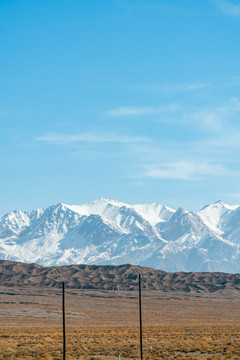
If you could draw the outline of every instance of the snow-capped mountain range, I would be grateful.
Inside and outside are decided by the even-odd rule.
[[[163,205],[155,203],[139,205],[130,205],[114,200],[101,198],[80,206],[60,204],[43,209],[27,211],[11,211],[0,218],[0,258],[5,259],[26,262],[35,262],[42,265],[99,264],[112,264],[116,265],[129,263],[151,267],[168,271],[217,271],[235,273],[240,271],[240,205],[230,205],[221,201],[207,206],[196,212],[192,212],[182,208],[175,210]]]

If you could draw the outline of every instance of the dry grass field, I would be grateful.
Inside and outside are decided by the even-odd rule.
[[[143,315],[144,359],[240,359],[240,302],[236,298],[231,300],[212,298],[167,299],[153,293],[145,294],[142,301]],[[91,360],[102,359],[117,359],[120,354],[122,359],[139,359],[138,301],[136,292],[103,292],[68,290],[66,294],[67,359],[87,359]],[[61,290],[45,289],[17,289],[2,288],[0,292],[0,359],[62,359]]]

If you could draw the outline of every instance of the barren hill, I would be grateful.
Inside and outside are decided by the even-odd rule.
[[[72,289],[120,290],[131,291],[138,289],[138,274],[141,274],[142,282],[142,288],[146,290],[156,290],[164,292],[177,292],[193,294],[198,294],[224,292],[235,293],[240,291],[240,274],[214,273],[186,273],[182,272],[174,273],[170,273],[150,268],[132,265],[128,264],[116,266],[108,265],[101,266],[97,265],[78,265],[49,267],[45,267],[35,264],[28,264],[24,263],[0,260],[0,286],[11,287],[28,285],[33,286],[46,286],[56,288],[61,287],[61,281],[66,282],[66,288]]]

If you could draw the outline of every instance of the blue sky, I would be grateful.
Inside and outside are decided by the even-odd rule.
[[[12,209],[32,209],[58,203],[79,204],[101,197],[113,198],[130,203],[160,202],[175,208],[180,206],[193,210],[220,199],[233,204],[240,202],[240,1],[176,0],[103,0],[0,0],[0,55],[1,187],[0,215]]]

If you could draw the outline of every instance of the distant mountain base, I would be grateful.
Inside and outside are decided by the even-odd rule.
[[[28,264],[24,263],[0,260],[0,287],[6,287],[10,288],[19,287],[39,287],[60,288],[64,280],[67,289],[72,289],[124,291],[134,291],[138,290],[138,274],[141,274],[143,292],[152,292],[157,291],[163,294],[168,295],[172,294],[179,295],[183,294],[191,296],[193,295],[201,297],[201,296],[214,294],[215,297],[234,297],[239,296],[240,286],[240,274],[214,273],[186,273],[182,272],[174,273],[170,273],[155,269],[127,264],[116,266],[78,265],[51,267],[45,267],[35,264]]]

